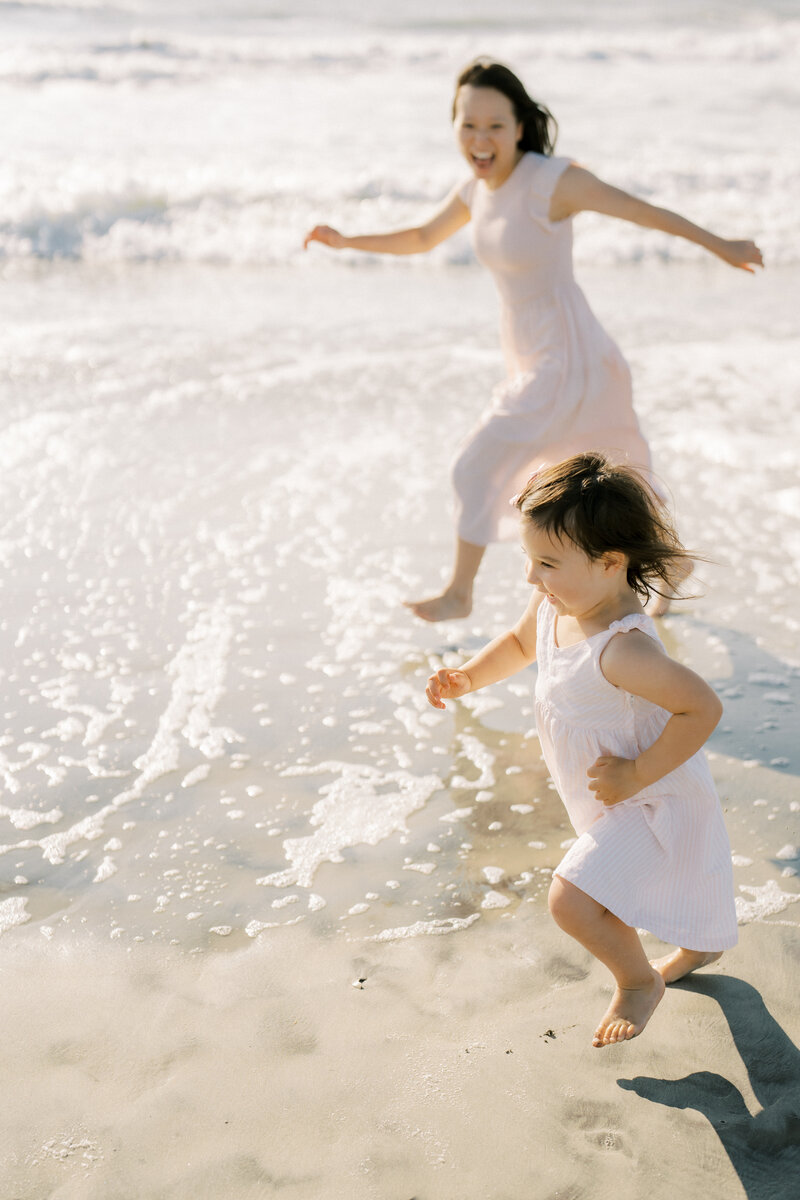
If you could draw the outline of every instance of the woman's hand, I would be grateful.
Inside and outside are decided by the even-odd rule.
[[[315,226],[304,238],[303,246],[305,250],[311,242],[317,241],[334,249],[340,249],[346,247],[348,239],[331,227],[325,226]]]
[[[720,239],[720,247],[716,252],[718,256],[735,268],[741,269],[753,274],[755,266],[764,267],[763,258],[761,252],[754,242],[745,240],[740,241]]]
[[[587,772],[590,782],[588,787],[602,803],[609,807],[624,801],[639,792],[642,786],[637,777],[635,760],[606,755],[597,758]]]
[[[446,709],[444,701],[448,699],[455,699],[468,693],[472,689],[469,677],[464,671],[442,669],[429,677],[426,689],[426,695],[429,702],[433,707],[440,709]]]

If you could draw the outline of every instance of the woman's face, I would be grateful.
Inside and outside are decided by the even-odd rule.
[[[518,145],[523,133],[522,124],[517,121],[511,101],[502,93],[494,89],[464,85],[459,89],[456,99],[454,124],[461,152],[471,167],[476,177],[484,180],[490,189],[498,188],[511,174],[522,155]]]

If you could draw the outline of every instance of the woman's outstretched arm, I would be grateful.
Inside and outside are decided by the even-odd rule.
[[[349,248],[374,253],[405,255],[428,251],[449,237],[470,221],[470,211],[457,194],[452,194],[441,208],[426,222],[419,226],[384,234],[347,237],[328,226],[317,226],[308,233],[304,240],[304,249],[315,240],[334,249]]]
[[[732,266],[752,273],[755,266],[764,266],[761,252],[753,241],[724,239],[697,225],[670,210],[654,206],[622,190],[605,183],[587,170],[572,164],[560,176],[551,199],[550,220],[559,221],[582,211],[594,211],[683,238],[699,245],[719,257]]]

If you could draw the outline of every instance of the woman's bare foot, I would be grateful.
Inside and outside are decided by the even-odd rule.
[[[694,569],[694,564],[689,560],[685,560],[675,568],[676,588],[670,590],[663,595],[653,593],[646,606],[647,613],[652,617],[657,618],[662,617],[668,613],[671,607],[671,603],[677,594],[677,589],[687,579]]]
[[[449,619],[465,618],[470,615],[472,608],[472,601],[471,594],[458,593],[448,588],[441,595],[418,601],[405,601],[404,605],[416,616],[425,621],[434,622]]]
[[[623,988],[617,987],[611,1003],[595,1032],[592,1043],[597,1048],[631,1039],[642,1032],[662,997],[665,989],[665,984],[661,974],[654,970],[650,981],[645,983],[639,988]]]
[[[650,964],[661,976],[666,984],[674,982],[695,970],[715,962],[721,958],[723,952],[700,952],[680,948],[672,953],[656,960],[651,960]]]

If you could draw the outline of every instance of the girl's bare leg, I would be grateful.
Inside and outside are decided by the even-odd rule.
[[[451,580],[441,594],[419,601],[405,601],[405,606],[421,619],[432,622],[448,619],[463,618],[469,615],[472,609],[473,584],[485,551],[485,547],[464,541],[457,538],[455,561]]]
[[[625,924],[601,905],[572,884],[556,875],[550,889],[550,911],[558,924],[610,969],[617,985],[613,999],[594,1034],[592,1045],[599,1047],[630,1039],[641,1033],[662,997],[665,989],[664,978],[648,962],[636,930]]]
[[[662,977],[666,983],[674,982],[695,970],[717,961],[721,958],[723,952],[707,952],[688,950],[683,948],[679,948],[672,953],[656,960],[650,960],[650,964]]]

